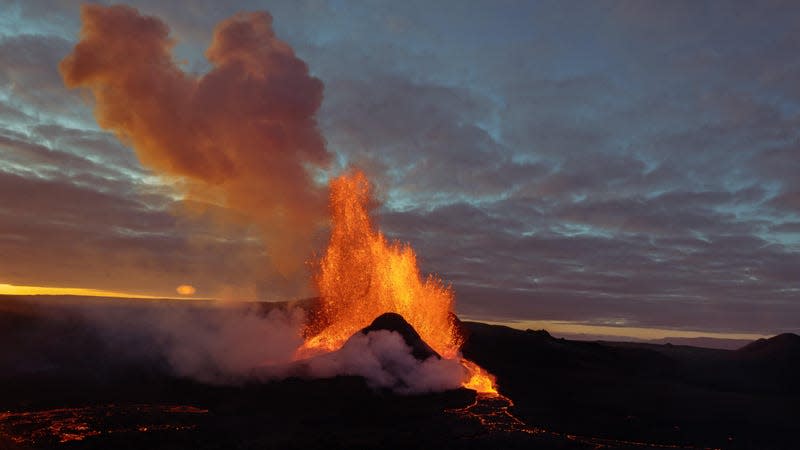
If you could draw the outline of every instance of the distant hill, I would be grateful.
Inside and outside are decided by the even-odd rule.
[[[786,333],[766,339],[760,339],[747,345],[736,351],[737,357],[743,361],[746,370],[753,371],[769,371],[771,377],[766,381],[786,392],[800,393],[800,351],[800,336],[792,333]]]
[[[759,339],[744,346],[738,352],[745,354],[775,357],[780,357],[791,358],[800,357],[800,336],[792,333],[786,333],[765,339]]]
[[[663,344],[682,345],[707,348],[734,350],[750,343],[752,341],[741,339],[733,339],[704,337],[686,338],[678,337],[668,337],[660,339],[648,341],[652,343]]]
[[[667,337],[656,339],[638,339],[627,337],[596,334],[574,333],[559,333],[558,336],[566,339],[582,341],[617,342],[630,342],[656,344],[663,345],[663,344],[682,345],[707,348],[734,350],[738,349],[752,342],[751,340],[707,337]]]
[[[496,375],[502,391],[515,401],[514,412],[529,423],[562,432],[694,447],[773,449],[794,448],[796,428],[796,405],[800,403],[800,366],[775,362],[800,360],[796,354],[797,335],[783,335],[752,343],[748,349],[730,350],[631,342],[588,342],[554,338],[544,331],[520,330],[474,322],[464,322],[469,335],[463,350],[465,355]]]

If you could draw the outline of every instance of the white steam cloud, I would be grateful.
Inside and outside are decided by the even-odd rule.
[[[404,394],[432,392],[458,388],[466,376],[465,370],[458,360],[441,359],[433,356],[422,361],[414,357],[410,348],[399,333],[386,329],[354,334],[340,350],[301,361],[294,361],[294,353],[303,342],[302,331],[305,321],[305,311],[300,307],[278,308],[266,311],[263,305],[220,302],[189,306],[170,304],[143,306],[82,305],[71,308],[70,316],[76,313],[85,327],[103,341],[116,357],[139,363],[164,362],[174,375],[214,384],[233,384],[249,381],[265,381],[293,376],[312,378],[327,378],[342,375],[362,376],[372,388],[389,390]]]
[[[317,377],[330,377],[338,375],[356,375],[364,377],[371,386],[378,388],[388,388],[401,393],[417,393],[441,391],[459,388],[466,374],[465,370],[457,360],[442,359],[432,356],[423,361],[416,359],[412,354],[412,350],[399,333],[387,330],[376,330],[366,334],[358,333],[352,336],[339,351],[326,354],[311,359],[306,362],[311,375]]]

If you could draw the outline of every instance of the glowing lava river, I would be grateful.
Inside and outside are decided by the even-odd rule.
[[[496,435],[506,435],[515,434],[528,435],[532,439],[543,443],[564,442],[572,442],[580,448],[635,449],[668,449],[705,450],[722,450],[717,448],[675,445],[600,437],[557,432],[538,427],[530,426],[516,416],[509,409],[515,405],[510,398],[498,393],[477,393],[475,401],[466,407],[450,409],[445,412],[461,418],[478,422],[487,434]]]
[[[71,408],[60,408],[48,410],[28,412],[0,412],[0,436],[21,447],[51,445],[85,440],[92,437],[104,435],[192,430],[196,429],[195,416],[208,414],[208,410],[191,406],[175,405],[150,405],[146,404],[124,405],[106,405]]]
[[[150,435],[155,442],[164,439],[168,442],[176,436],[203,435],[203,428],[210,422],[225,421],[224,416],[218,416],[206,409],[186,405],[118,404],[55,409],[27,412],[10,412],[0,413],[0,448],[56,448],[87,444],[92,448],[93,442],[109,442],[127,442],[131,440],[142,442],[154,442],[147,440],[141,441],[142,436]],[[514,405],[510,398],[499,394],[477,394],[474,401],[466,407],[446,409],[443,414],[452,416],[460,426],[476,424],[464,435],[454,437],[463,441],[492,442],[505,436],[518,439],[512,442],[527,442],[539,448],[557,448],[582,449],[597,448],[620,449],[658,449],[665,448],[696,449],[700,447],[670,445],[560,433],[528,425],[509,410]],[[241,417],[236,416],[235,421],[240,423]]]

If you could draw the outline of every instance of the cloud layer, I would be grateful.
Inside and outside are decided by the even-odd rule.
[[[459,312],[476,318],[577,320],[592,323],[767,333],[800,330],[798,275],[800,271],[800,148],[797,144],[800,119],[798,8],[793,2],[706,2],[599,2],[578,7],[559,2],[497,7],[460,2],[351,5],[346,10],[325,2],[271,2],[275,30],[327,87],[317,116],[335,170],[352,162],[369,171],[386,203],[378,215],[384,232],[414,244],[424,270],[438,273],[454,284]],[[99,129],[77,92],[64,89],[56,68],[74,45],[81,23],[78,3],[30,1],[9,3],[7,19],[0,19],[0,179],[6,189],[0,191],[0,254],[0,273],[10,282],[82,285],[110,289],[150,289],[165,293],[188,281],[204,296],[240,285],[253,295],[274,298],[298,292],[278,274],[272,274],[251,229],[215,227],[202,215],[186,218],[169,212],[187,207],[124,147]],[[183,76],[197,80],[214,67],[203,54],[215,24],[238,11],[263,7],[258,1],[171,3],[143,0],[134,6],[171,24]]]

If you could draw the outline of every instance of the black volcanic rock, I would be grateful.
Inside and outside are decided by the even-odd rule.
[[[740,353],[757,354],[767,356],[800,356],[800,336],[792,333],[785,333],[765,339],[759,339],[746,345],[737,351]]]
[[[797,382],[800,377],[800,336],[790,333],[786,333],[766,339],[760,339],[749,344],[734,352],[741,362],[752,371],[768,375],[769,377],[763,385],[783,393],[800,393],[800,386]]]
[[[381,315],[374,320],[371,324],[360,331],[363,335],[373,331],[382,330],[392,331],[398,333],[412,350],[412,355],[418,360],[423,361],[432,356],[439,358],[442,357],[426,343],[424,341],[410,324],[399,314],[389,312]]]
[[[754,342],[737,351],[646,343],[590,342],[554,338],[543,331],[528,331],[464,321],[464,356],[496,375],[501,391],[515,403],[506,410],[543,433],[513,433],[487,428],[472,413],[492,410],[474,407],[475,391],[462,389],[434,394],[396,395],[390,390],[375,390],[363,376],[351,375],[315,380],[301,373],[284,381],[258,377],[242,384],[210,385],[181,377],[159,358],[145,357],[153,350],[129,339],[110,341],[108,333],[102,334],[82,311],[157,311],[166,306],[197,317],[207,317],[225,311],[199,302],[71,298],[16,298],[0,295],[0,412],[0,449],[136,449],[173,450],[183,448],[207,449],[420,448],[505,448],[580,449],[602,447],[619,450],[654,448],[797,449],[797,407],[800,403],[800,335],[786,334]],[[19,444],[6,432],[10,417],[56,409],[56,418],[85,407],[98,412],[112,407],[122,413],[75,416],[76,422],[19,422],[25,430],[70,430],[70,423],[97,434],[82,441]],[[383,329],[399,333],[412,348],[420,337],[402,317],[388,313],[363,331]],[[206,414],[147,413],[150,409],[182,405],[208,410]],[[265,314],[278,305],[255,305]]]
[[[538,330],[526,329],[525,331],[527,334],[535,336],[541,339],[553,339],[552,335],[550,335],[550,333],[543,329]]]

